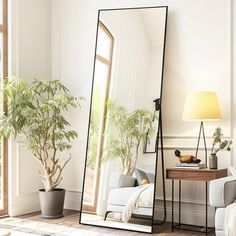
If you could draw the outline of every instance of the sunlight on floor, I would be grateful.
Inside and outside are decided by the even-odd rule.
[[[83,213],[82,216],[81,222],[90,225],[102,226],[114,228],[132,230],[134,231],[149,232],[150,234],[151,230],[151,226],[141,225],[143,224],[127,223],[123,223],[122,221],[113,219],[108,217],[106,221],[104,221],[104,217],[99,216],[90,214],[87,214]]]

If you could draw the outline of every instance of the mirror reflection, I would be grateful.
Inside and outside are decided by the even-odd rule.
[[[167,7],[153,7],[147,8],[104,10],[99,10],[95,61],[89,130],[82,202],[80,223],[145,232],[152,232],[155,181],[156,173],[156,155],[143,153],[144,141],[148,132],[148,139],[151,143],[156,137],[158,117],[153,100],[161,97],[162,73]]]

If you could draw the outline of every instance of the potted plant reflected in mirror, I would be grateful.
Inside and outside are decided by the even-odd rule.
[[[225,150],[229,151],[231,150],[232,140],[221,140],[223,139],[223,135],[222,131],[220,127],[217,127],[214,134],[213,135],[213,142],[211,150],[211,153],[209,159],[209,168],[212,169],[217,169],[218,167],[218,159],[216,154],[221,150]]]
[[[149,142],[151,136],[155,133],[154,125],[158,118],[156,114],[147,110],[141,109],[137,109],[133,111],[129,111],[123,106],[117,104],[110,99],[107,103],[107,112],[112,129],[106,131],[107,136],[109,137],[105,151],[102,160],[105,161],[114,159],[119,158],[120,162],[120,170],[121,174],[125,175],[132,176],[136,167],[137,162],[139,154],[141,143],[145,141]],[[149,135],[147,136],[147,131]]]
[[[62,172],[70,160],[72,156],[66,157],[61,153],[72,148],[71,141],[77,138],[77,132],[69,129],[70,124],[65,117],[65,113],[70,108],[80,107],[80,103],[81,98],[70,95],[68,89],[61,83],[57,80],[43,81],[35,79],[32,83],[28,83],[24,80],[17,77],[11,77],[5,80],[3,88],[4,97],[7,99],[7,111],[0,116],[0,136],[8,137],[13,134],[16,139],[17,135],[23,135],[25,148],[30,151],[32,155],[38,162],[41,167],[39,173],[42,179],[44,189],[39,190],[42,218],[58,218],[63,216],[63,209],[65,193],[64,189],[57,188],[63,179]]]

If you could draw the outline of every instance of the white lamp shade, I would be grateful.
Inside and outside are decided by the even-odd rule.
[[[221,119],[221,114],[219,105],[216,93],[215,92],[201,91],[199,92],[192,92],[188,94],[187,93],[183,114],[183,120],[202,120],[200,121],[209,120],[217,120]]]

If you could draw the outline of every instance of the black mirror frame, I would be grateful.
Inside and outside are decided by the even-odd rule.
[[[165,222],[166,218],[166,204],[165,189],[164,166],[164,162],[163,141],[162,118],[162,109],[161,109],[163,89],[164,66],[165,58],[166,39],[167,29],[168,6],[149,6],[147,7],[142,7],[122,8],[106,9],[102,9],[98,10],[97,24],[96,37],[94,57],[93,74],[92,85],[91,89],[89,114],[88,125],[87,139],[86,152],[84,167],[83,183],[81,201],[80,214],[79,223],[84,225],[88,225],[98,227],[130,231],[134,232],[138,232],[145,233],[142,231],[133,230],[111,227],[104,226],[98,225],[94,225],[83,223],[81,222],[82,212],[84,193],[85,181],[86,171],[86,167],[88,152],[89,136],[90,124],[91,114],[92,102],[94,82],[95,70],[96,56],[97,42],[98,36],[99,20],[101,11],[124,10],[147,9],[158,8],[166,8],[164,35],[163,53],[162,62],[161,85],[160,93],[160,97],[154,100],[155,104],[155,109],[159,111],[158,128],[155,145],[155,152],[146,152],[147,143],[142,153],[156,153],[155,176],[156,177],[157,173],[158,155],[159,145],[160,149],[162,158],[162,169],[163,185],[164,207],[164,219],[160,222],[157,223],[157,224],[161,224]],[[152,215],[152,223],[150,235],[153,233],[153,227],[156,223],[154,220],[155,200],[155,196],[157,181],[155,177],[154,187]]]

